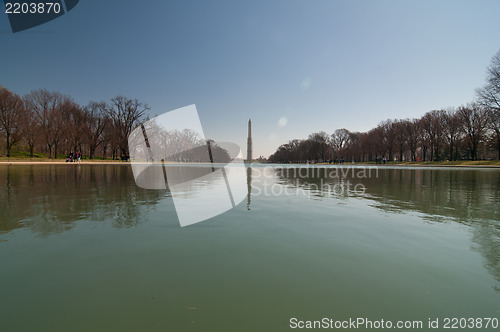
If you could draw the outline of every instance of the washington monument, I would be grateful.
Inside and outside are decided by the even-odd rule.
[[[252,161],[252,144],[251,127],[251,119],[249,119],[248,124],[248,130],[247,147],[247,161],[250,162]]]

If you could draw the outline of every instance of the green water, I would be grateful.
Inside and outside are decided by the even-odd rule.
[[[48,166],[0,166],[0,331],[290,331],[290,319],[319,320],[325,317],[340,320],[362,317],[373,320],[421,320],[426,328],[429,319],[440,318],[441,329],[445,317],[500,317],[500,169],[413,169],[381,168],[364,178],[353,172],[334,177],[323,168],[305,175],[257,166],[246,172],[251,196],[226,213],[197,224],[180,228],[170,193],[160,190],[147,190],[136,187],[130,166],[65,165]],[[356,190],[346,190],[347,185],[359,185]]]

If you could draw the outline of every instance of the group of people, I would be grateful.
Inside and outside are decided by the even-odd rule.
[[[387,160],[387,159],[384,155],[384,157],[379,156],[381,157],[377,156],[376,159],[376,164],[386,164]]]
[[[66,159],[66,162],[76,162],[80,163],[81,159],[81,155],[80,152],[73,153],[72,150],[68,155]]]

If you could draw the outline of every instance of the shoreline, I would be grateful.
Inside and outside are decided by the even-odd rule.
[[[0,165],[130,165],[130,162],[118,161],[81,161],[80,163],[76,162],[56,161],[21,161],[17,160],[13,161],[6,161],[0,160]]]
[[[319,163],[315,164],[305,163],[281,164],[254,163],[258,165],[278,165],[291,167],[292,166],[310,166],[314,167],[319,166],[335,166],[339,167],[362,166],[388,168],[394,167],[413,168],[424,168],[428,167],[443,168],[500,168],[500,162],[493,164],[467,161],[466,163],[460,163],[444,164],[439,162],[437,163],[423,163],[419,164],[415,163],[407,164],[403,163],[385,164],[357,163],[333,164]],[[39,160],[18,160],[20,159],[10,161],[0,160],[0,166],[31,165],[125,165],[132,165],[130,161],[113,160],[103,161],[93,161],[87,160],[79,162],[54,161],[50,160],[45,161]]]

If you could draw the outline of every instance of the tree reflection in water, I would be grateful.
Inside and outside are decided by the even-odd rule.
[[[276,171],[278,181],[284,185],[294,188],[298,187],[304,190],[313,190],[315,199],[323,199],[327,197],[332,197],[343,199],[354,197],[375,201],[374,207],[389,213],[399,213],[416,212],[420,213],[422,218],[430,222],[438,222],[453,221],[469,226],[472,234],[473,249],[485,257],[485,266],[492,275],[500,282],[500,171],[496,169],[433,169],[411,168],[380,168],[377,176],[362,178],[354,176],[356,172],[348,172],[347,176],[329,177],[327,169],[314,172],[315,176],[305,177],[294,176],[289,172]],[[331,193],[327,190],[321,190],[321,184],[337,185],[348,181],[351,185],[362,184],[365,189],[365,193],[344,192],[340,194]]]
[[[17,228],[26,227],[43,236],[64,231],[73,228],[78,220],[86,219],[96,221],[113,220],[113,226],[120,228],[133,226],[145,221],[147,214],[140,212],[144,209],[150,209],[170,193],[165,190],[148,190],[142,189],[135,185],[131,170],[129,165],[50,165],[0,166],[0,233],[5,233]]]

